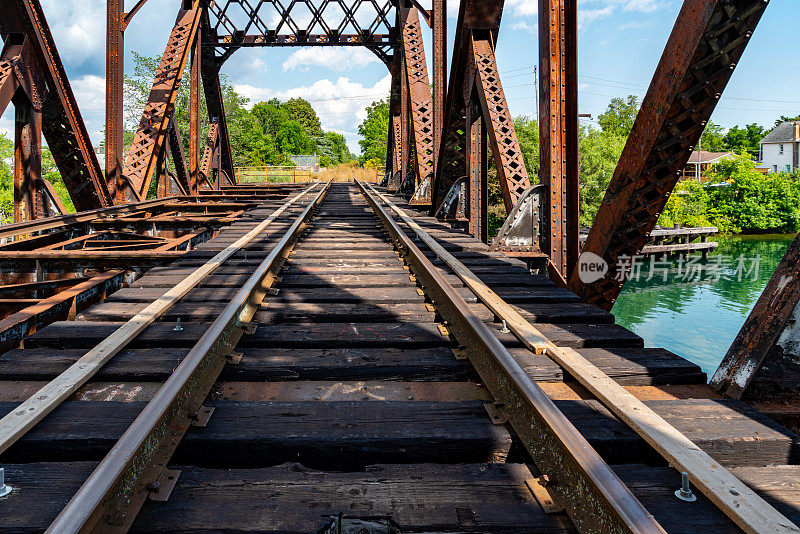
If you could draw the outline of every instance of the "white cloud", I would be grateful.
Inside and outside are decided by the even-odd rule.
[[[362,69],[370,64],[380,62],[375,54],[364,48],[357,47],[317,48],[305,47],[294,51],[282,64],[283,71],[295,70],[308,71],[311,66],[317,66],[326,67],[335,71],[348,71]]]
[[[89,60],[98,60],[102,61],[105,47],[106,27],[106,4],[101,0],[42,0],[43,9],[57,45],[60,56],[65,64],[79,65]]]
[[[590,25],[593,21],[610,16],[614,11],[614,7],[609,5],[605,7],[596,9],[582,9],[578,11],[578,25],[580,29],[589,23]]]
[[[521,16],[533,16],[537,14],[538,10],[538,0],[508,0],[507,5],[511,7],[513,14]]]
[[[284,100],[297,97],[307,99],[318,114],[324,130],[341,132],[346,137],[351,150],[357,151],[357,125],[366,118],[366,109],[372,102],[388,97],[392,77],[388,74],[371,86],[356,82],[342,76],[335,81],[328,79],[319,80],[311,85],[298,87],[283,91],[276,91],[269,88],[249,85],[234,85],[235,90],[250,99],[250,105],[273,98]]]

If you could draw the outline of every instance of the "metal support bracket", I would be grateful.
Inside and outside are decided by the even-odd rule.
[[[148,492],[148,498],[153,501],[160,502],[167,502],[174,488],[181,473],[181,470],[174,470],[165,468],[156,481],[147,485]]]
[[[490,250],[508,252],[538,252],[541,239],[542,218],[543,207],[542,203],[545,197],[547,187],[541,184],[530,187],[522,194],[492,243]]]

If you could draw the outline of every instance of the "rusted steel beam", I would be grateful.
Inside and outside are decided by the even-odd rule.
[[[406,62],[404,55],[401,52],[400,57],[400,92],[400,151],[400,180],[398,192],[408,193],[404,189],[408,181],[409,167],[410,149],[412,145],[410,118],[410,100]]]
[[[515,130],[510,110],[502,88],[495,58],[493,40],[490,34],[482,32],[483,36],[474,36],[472,46],[475,75],[475,83],[486,126],[503,195],[506,211],[510,212],[520,197],[530,186],[530,182]]]
[[[580,280],[578,269],[572,272],[569,287],[585,300],[608,310],[612,307],[624,283],[616,274],[620,257],[630,257],[642,250],[688,159],[699,139],[748,42],[768,3],[764,0],[685,0],[614,174],[583,249],[583,254],[592,253],[602,258],[608,266],[606,277],[588,285]]]
[[[213,177],[216,172],[215,168],[218,169],[219,154],[219,124],[212,121],[209,126],[203,157],[200,164],[199,175],[206,183],[208,187],[215,188],[216,182]]]
[[[387,187],[395,191],[400,187],[402,180],[401,148],[402,138],[402,127],[401,122],[402,104],[401,100],[403,96],[401,71],[402,67],[401,54],[396,51],[392,62],[389,66],[391,77],[389,104],[389,132],[387,146],[387,162],[386,166],[388,175]]]
[[[414,173],[416,177],[415,192],[411,200],[411,204],[428,204],[430,200],[430,186],[433,170],[433,153],[434,129],[432,96],[418,11],[416,7],[401,7],[399,11],[403,37],[402,51],[406,89],[409,100],[409,110],[411,115],[410,132],[414,150]]]
[[[38,0],[0,0],[0,34],[22,34],[28,37],[38,67],[36,71],[41,73],[44,86],[48,88],[47,96],[43,100],[41,107],[43,117],[42,126],[43,133],[75,207],[80,211],[111,205],[112,201],[74,97],[43,12]]]
[[[504,1],[480,2],[476,0],[465,0],[461,5],[457,34],[455,40],[443,131],[432,196],[432,215],[436,213],[456,180],[466,175],[466,146],[469,141],[465,135],[466,109],[476,94],[482,110],[484,122],[500,180],[506,207],[509,212],[517,200],[530,184],[497,69],[494,53],[494,45],[498,35]],[[477,87],[477,91],[473,91],[473,85]]]
[[[41,178],[41,151],[42,119],[41,112],[33,107],[25,94],[19,94],[14,100],[15,108],[14,206],[14,222],[21,222],[46,217],[46,207],[37,189],[37,185]]]
[[[104,300],[108,294],[120,288],[124,281],[125,270],[116,270],[82,281],[76,280],[77,284],[70,288],[65,290],[0,320],[0,354],[19,346],[23,339],[41,328],[55,321],[71,318],[91,305]]]
[[[540,143],[540,182],[547,187],[547,200],[544,204],[544,222],[542,250],[549,255],[551,269],[555,270],[561,279],[567,279],[577,263],[578,253],[578,119],[577,62],[577,0],[539,0],[539,75],[540,107],[539,111]]]
[[[480,239],[484,242],[488,242],[488,168],[487,145],[482,113],[478,106],[473,104],[467,108],[466,126],[470,140],[467,146],[467,159],[469,182],[469,233]]]
[[[124,0],[107,0],[106,65],[106,116],[105,139],[105,164],[106,182],[110,193],[116,201],[125,202],[124,194],[125,184],[123,176],[124,156],[124,144],[123,140],[124,126],[123,106],[124,92]]]
[[[50,230],[88,222],[100,217],[148,210],[174,201],[174,197],[165,199],[156,199],[138,203],[110,207],[51,217],[43,219],[7,225],[0,227],[0,238],[6,238]]]
[[[164,144],[181,80],[200,24],[202,9],[198,0],[194,0],[190,9],[180,9],[163,55],[138,129],[125,164],[124,173],[127,185],[123,195],[127,201],[142,200],[146,198],[161,150]]]
[[[173,113],[168,131],[168,135],[170,150],[175,170],[175,179],[181,191],[175,191],[174,194],[191,195],[190,175],[184,154],[183,144],[178,124]]]
[[[441,144],[447,89],[447,0],[432,0],[433,49],[433,97],[432,101],[434,122],[433,161],[433,168],[435,169],[438,161]]]
[[[196,195],[199,187],[200,175],[200,146],[202,142],[202,134],[200,126],[200,96],[199,96],[201,81],[200,67],[201,55],[202,31],[197,34],[195,45],[192,50],[190,73],[190,96],[189,101],[190,111],[189,174],[189,195]]]
[[[214,48],[203,46],[201,58],[201,75],[209,121],[217,123],[219,143],[219,170],[230,178],[231,182],[236,183],[231,150],[219,73],[224,58],[218,60],[215,56]],[[202,17],[201,38],[203,43],[209,43],[214,33],[208,24],[208,13],[204,12]]]
[[[784,396],[788,399],[796,399],[800,389],[800,330],[800,235],[798,235],[788,249],[709,383],[721,393],[729,397],[762,400]]]

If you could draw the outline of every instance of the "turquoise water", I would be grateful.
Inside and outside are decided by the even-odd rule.
[[[612,311],[620,324],[644,338],[646,346],[665,348],[699,365],[711,377],[767,283],[795,235],[763,235],[759,236],[717,237],[720,246],[704,261],[698,256],[690,257],[691,264],[671,258],[668,262],[651,264],[650,258],[636,262],[641,269],[638,281],[634,269]]]

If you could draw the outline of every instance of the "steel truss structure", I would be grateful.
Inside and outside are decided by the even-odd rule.
[[[63,208],[39,169],[41,136],[45,136],[77,209],[84,210],[143,200],[155,189],[157,196],[196,195],[201,188],[217,189],[236,184],[219,72],[227,59],[239,48],[281,46],[363,46],[378,55],[392,75],[385,184],[442,218],[462,219],[471,233],[488,242],[487,189],[491,156],[509,217],[492,247],[522,257],[547,259],[551,277],[600,307],[611,308],[623,282],[612,276],[584,285],[578,274],[578,218],[576,0],[539,0],[540,98],[540,184],[531,184],[503,90],[494,52],[499,37],[504,0],[462,0],[447,80],[446,1],[432,0],[429,10],[416,0],[179,0],[173,26],[132,146],[124,152],[122,107],[124,32],[146,0],[125,11],[124,0],[108,0],[107,108],[105,176],[100,169],[38,0],[0,0],[4,15],[0,23],[4,44],[0,66],[0,111],[13,102],[16,110],[15,217],[21,221],[59,213]],[[755,28],[768,0],[684,0],[683,6],[584,249],[605,260],[609,273],[616,271],[620,260],[641,250]],[[190,132],[180,132],[175,117],[175,98],[189,64]],[[433,65],[428,69],[423,42],[424,23],[432,29]],[[201,90],[207,107],[209,129],[201,129]],[[189,134],[188,158],[180,139]]]

